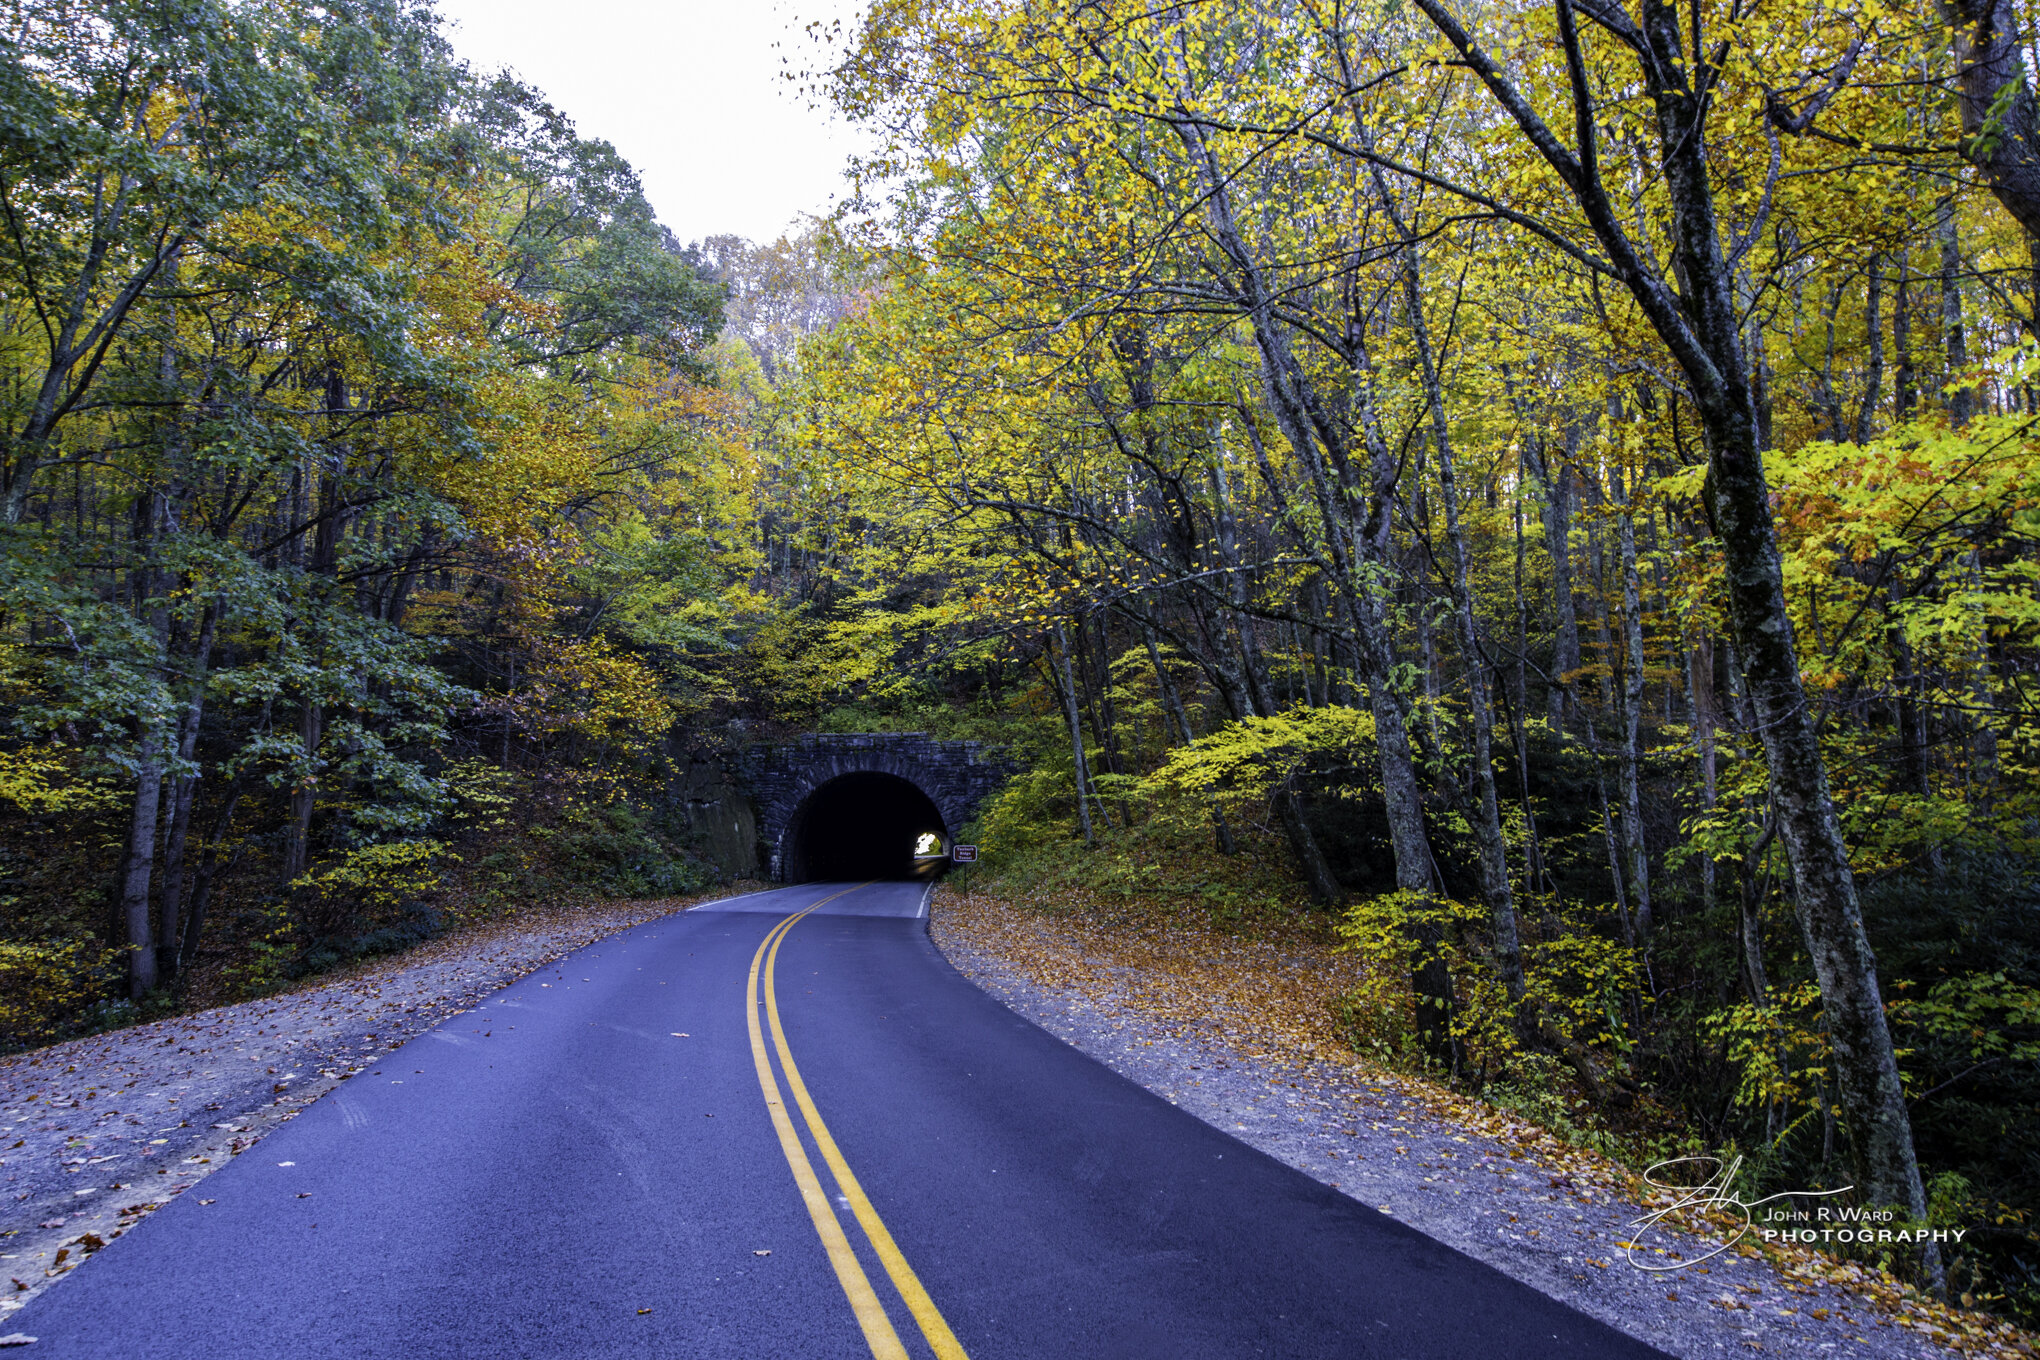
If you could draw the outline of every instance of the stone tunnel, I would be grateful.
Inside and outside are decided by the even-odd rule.
[[[921,734],[812,735],[786,745],[755,749],[746,773],[758,814],[759,857],[769,878],[785,882],[904,877],[936,861],[926,856],[917,867],[915,853],[929,834],[936,838],[933,854],[946,859],[955,832],[971,819],[981,801],[1006,781],[1011,769],[1002,759],[988,758],[981,742],[940,742]]]
[[[905,878],[942,871],[957,833],[1015,770],[1002,749],[973,741],[943,742],[920,733],[807,735],[788,742],[747,746],[728,758],[687,763],[670,795],[693,827],[705,854],[732,878],[757,874],[782,882]]]

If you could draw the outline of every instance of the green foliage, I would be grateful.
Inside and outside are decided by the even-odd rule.
[[[453,59],[429,6],[373,0],[310,11],[288,0],[68,3],[16,4],[0,47],[0,199],[14,227],[0,248],[0,865],[0,943],[33,951],[73,945],[116,966],[65,974],[92,995],[24,981],[18,1032],[52,1034],[156,983],[191,998],[242,995],[440,930],[458,842],[501,832],[529,787],[509,767],[600,770],[611,783],[645,777],[676,718],[725,699],[742,632],[778,607],[749,590],[753,457],[707,355],[725,292],[657,221],[629,164],[514,79],[479,76]],[[586,878],[635,892],[694,881],[684,855],[614,827],[573,844]],[[154,847],[146,862],[126,863],[129,843]]]
[[[302,935],[287,900],[271,899],[241,912],[237,923],[240,940],[236,958],[222,969],[224,981],[234,999],[268,993],[293,976],[303,975],[297,966],[303,950]]]
[[[1378,774],[1373,773],[1374,720],[1370,714],[1354,708],[1336,705],[1292,710],[1272,717],[1252,717],[1228,723],[1191,745],[1177,748],[1141,783],[1142,792],[1161,796],[1178,795],[1177,806],[1187,812],[1199,799],[1215,801],[1233,812],[1248,812],[1305,773],[1336,778],[1337,797],[1354,800],[1378,794]]]
[[[1895,1023],[1915,1027],[1922,1036],[1951,1043],[1975,1062],[2000,1061],[2026,1063],[2040,1060],[2040,988],[2012,980],[2001,970],[1990,973],[1967,973],[1935,984],[1923,999],[1897,999],[1888,1008]]]
[[[1498,979],[1481,930],[1487,916],[1481,907],[1424,893],[1400,890],[1363,897],[1348,906],[1338,927],[1345,948],[1366,960],[1368,981],[1349,997],[1350,1026],[1369,1052],[1420,1068],[1425,1060],[1415,1043],[1420,999],[1411,986],[1412,973],[1433,955],[1444,959],[1456,986],[1449,1026],[1477,1077],[1513,1070],[1526,1053],[1522,1029],[1528,1015],[1542,1018],[1566,1041],[1594,1050],[1602,1060],[1620,1068],[1636,1039],[1624,1010],[1638,983],[1638,964],[1633,952],[1594,926],[1529,933],[1524,940],[1525,1004],[1512,1004]]]
[[[40,814],[112,811],[120,801],[119,789],[111,780],[104,777],[79,779],[79,756],[57,743],[0,749],[0,800],[25,813]]]
[[[1414,1059],[1420,1067],[1424,1060],[1413,1039],[1420,1026],[1417,1008],[1430,1002],[1414,994],[1409,976],[1435,952],[1418,942],[1427,937],[1440,941],[1437,952],[1456,952],[1442,942],[1456,938],[1480,919],[1478,911],[1462,903],[1404,889],[1366,897],[1348,906],[1338,928],[1346,949],[1360,955],[1366,964],[1367,981],[1348,998],[1359,1029],[1376,1055]],[[1461,999],[1455,1018],[1455,1038],[1494,1028],[1493,1000],[1477,985],[1474,994]],[[1477,995],[1480,1006],[1465,1005]]]
[[[690,856],[680,843],[662,831],[643,810],[627,802],[575,801],[569,805],[554,845],[556,867],[574,881],[610,895],[633,898],[672,896],[698,891],[715,882],[714,872]]]
[[[375,914],[379,923],[348,936],[316,939],[282,967],[279,978],[294,980],[348,963],[382,955],[398,953],[445,933],[451,923],[440,909],[426,902],[404,901]]]
[[[426,840],[406,842],[382,842],[359,847],[292,882],[291,890],[316,898],[344,900],[356,910],[373,912],[391,907],[403,900],[431,892],[438,884],[439,876],[435,861],[447,850],[442,842]]]
[[[1808,981],[1771,997],[1761,1006],[1745,1001],[1709,1015],[1702,1022],[1702,1033],[1723,1047],[1725,1058],[1739,1073],[1735,1103],[1746,1110],[1805,1111],[1826,1075],[1825,1056],[1829,1047],[1822,1029],[1818,988]]]

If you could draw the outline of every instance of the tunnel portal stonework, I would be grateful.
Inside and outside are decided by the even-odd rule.
[[[787,834],[804,802],[820,787],[846,774],[877,773],[895,776],[915,786],[932,801],[943,819],[945,835],[951,837],[974,816],[980,804],[1003,785],[1016,769],[1002,749],[975,741],[938,741],[922,733],[809,735],[787,743],[749,748],[742,760],[742,775],[755,809],[760,858],[769,879],[780,881],[787,865]]]

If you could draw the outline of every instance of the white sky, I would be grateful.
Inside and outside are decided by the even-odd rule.
[[[638,171],[657,215],[684,242],[723,232],[768,242],[792,226],[802,213],[821,213],[847,192],[840,172],[857,145],[853,130],[808,106],[798,83],[781,76],[825,63],[803,30],[810,19],[839,20],[850,30],[861,7],[855,0],[437,0],[456,53],[482,69],[509,67],[576,123],[581,136],[609,140]]]

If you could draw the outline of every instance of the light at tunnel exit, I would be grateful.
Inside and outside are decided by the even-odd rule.
[[[928,832],[919,836],[915,843],[914,856],[919,857],[927,857],[941,854],[941,839],[936,833]]]

